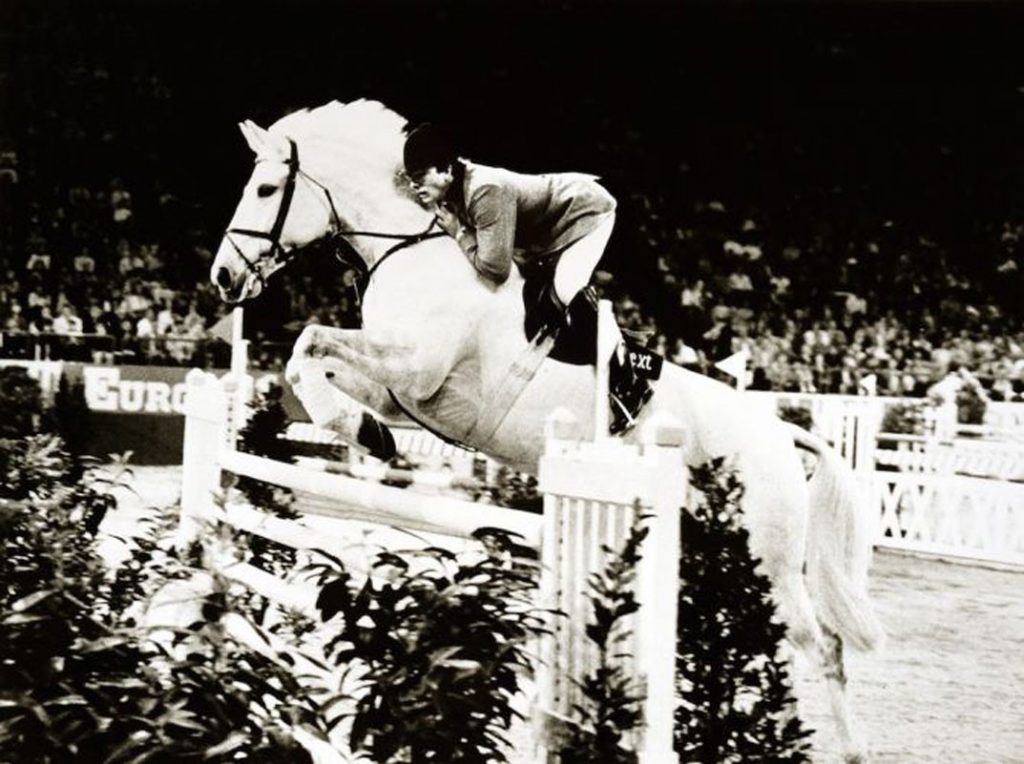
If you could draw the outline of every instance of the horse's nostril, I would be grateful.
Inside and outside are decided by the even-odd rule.
[[[229,270],[225,267],[222,267],[217,270],[216,277],[216,282],[218,286],[225,290],[227,290],[231,285],[231,275]]]

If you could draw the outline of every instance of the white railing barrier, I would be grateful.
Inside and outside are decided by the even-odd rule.
[[[578,439],[577,426],[566,413],[557,413],[549,425],[547,449],[540,466],[540,487],[544,494],[543,572],[541,595],[543,606],[569,614],[568,619],[552,618],[548,624],[554,634],[542,642],[542,665],[558,668],[543,673],[535,716],[539,739],[558,743],[561,723],[574,716],[573,706],[584,703],[577,682],[598,668],[596,649],[582,633],[590,617],[588,576],[606,565],[605,545],[614,551],[620,550],[637,515],[649,515],[650,533],[642,548],[643,557],[637,572],[637,598],[641,605],[636,617],[626,623],[633,636],[623,647],[633,657],[627,661],[627,675],[633,675],[644,698],[644,724],[633,745],[641,761],[674,762],[673,741],[680,515],[686,496],[687,479],[681,456],[682,432],[676,421],[655,418],[643,429],[640,446],[629,446],[613,441],[588,442]]]
[[[555,754],[557,740],[578,696],[574,683],[596,668],[594,652],[585,637],[585,624],[590,617],[585,580],[605,563],[601,545],[619,548],[637,511],[650,516],[651,532],[645,542],[636,581],[641,608],[623,625],[633,633],[631,658],[624,667],[643,692],[645,725],[634,741],[641,761],[674,762],[672,747],[680,509],[684,503],[687,481],[681,453],[681,429],[671,421],[654,420],[643,431],[640,445],[631,446],[612,439],[591,443],[578,438],[577,425],[558,416],[549,426],[550,440],[541,467],[541,487],[545,492],[545,517],[509,509],[414,492],[240,453],[226,442],[230,422],[237,422],[227,400],[234,392],[230,378],[223,385],[212,375],[195,369],[188,375],[181,520],[177,543],[183,547],[199,537],[204,519],[216,519],[298,549],[339,548],[353,543],[352,535],[305,525],[310,520],[286,521],[247,507],[219,507],[215,499],[225,471],[294,489],[300,498],[296,508],[323,515],[468,539],[478,527],[498,527],[521,534],[529,545],[540,548],[543,564],[540,586],[543,606],[563,609],[570,618],[554,620],[555,637],[542,641],[535,719],[539,744],[549,761]],[[311,587],[280,580],[245,563],[231,561],[218,568],[224,575],[273,599],[309,612],[313,601]]]
[[[1024,485],[962,476],[921,473],[891,473],[878,473],[864,477],[874,507],[879,507],[881,514],[876,542],[878,546],[957,559],[1024,566]]]

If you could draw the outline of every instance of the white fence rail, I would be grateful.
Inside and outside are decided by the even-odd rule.
[[[865,490],[865,497],[879,521],[876,545],[938,555],[955,560],[994,562],[1024,566],[1024,447],[1021,443],[1024,403],[989,404],[991,419],[987,428],[959,428],[949,424],[926,435],[888,434],[880,431],[886,407],[908,401],[894,398],[763,393],[749,393],[772,411],[783,405],[804,407],[811,414],[814,430],[831,442],[855,470]],[[952,437],[961,429],[970,437]]]
[[[981,441],[963,438],[951,440],[913,436],[880,434],[876,437],[880,447],[875,452],[875,466],[882,468],[891,467],[903,472],[916,472],[963,475],[1007,481],[1024,481],[1024,447],[1010,443]],[[885,444],[896,448],[885,448]]]
[[[953,475],[896,473],[877,473],[863,478],[873,506],[881,508],[876,544],[880,546],[970,560],[1024,565],[1024,485]]]

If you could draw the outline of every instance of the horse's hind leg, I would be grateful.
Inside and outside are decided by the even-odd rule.
[[[866,749],[856,735],[852,713],[849,707],[843,652],[843,643],[840,636],[826,629],[824,633],[824,642],[821,653],[822,672],[826,681],[832,713],[837,724],[839,737],[843,745],[845,761],[851,764],[859,764],[868,760]]]
[[[855,732],[855,723],[848,704],[842,644],[838,635],[825,631],[816,618],[812,602],[801,575],[787,575],[784,581],[775,580],[775,590],[780,612],[788,627],[788,637],[792,644],[806,654],[819,669],[826,682],[830,705],[844,759],[849,764],[863,763],[868,760],[866,748]]]

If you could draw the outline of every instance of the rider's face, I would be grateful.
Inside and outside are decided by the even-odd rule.
[[[453,178],[450,169],[440,170],[435,167],[429,167],[423,172],[410,177],[410,184],[419,201],[425,206],[433,206],[443,199],[451,185]]]

